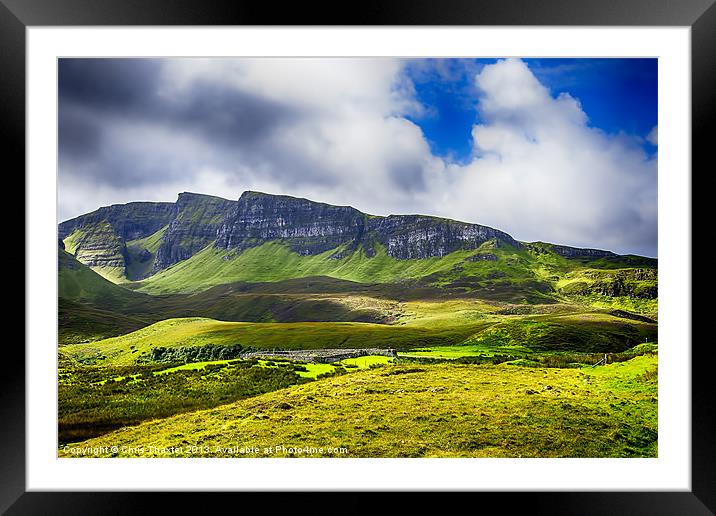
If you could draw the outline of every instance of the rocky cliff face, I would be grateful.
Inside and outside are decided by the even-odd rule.
[[[127,242],[147,238],[166,226],[152,266],[144,274],[156,272],[191,256],[214,241],[217,231],[227,213],[236,202],[201,194],[181,193],[176,203],[161,203],[139,202],[105,207],[60,224],[58,229],[59,237],[66,247],[69,243],[70,252],[81,262],[95,269],[112,267],[114,277],[128,276],[138,280],[127,273],[131,267],[132,260],[151,259],[152,253],[148,250],[136,249],[132,254],[127,251]]]
[[[585,248],[580,248],[558,245],[551,245],[551,251],[561,256],[568,258],[583,258],[594,259],[618,256],[614,253],[609,251]]]
[[[458,250],[474,250],[487,241],[494,240],[517,247],[521,245],[509,235],[503,232],[484,226],[459,222],[447,219],[417,215],[392,215],[387,217],[377,217],[369,220],[368,231],[376,236],[377,240],[386,248],[388,255],[398,259],[419,259],[444,256]]]
[[[92,267],[111,272],[110,276],[122,280],[143,278],[190,257],[212,243],[219,249],[242,251],[269,241],[280,241],[300,255],[314,255],[334,250],[330,258],[339,259],[359,250],[371,257],[382,247],[388,255],[398,260],[421,259],[444,256],[458,250],[475,250],[490,241],[493,247],[510,246],[527,248],[534,253],[552,252],[568,258],[583,259],[611,258],[617,256],[612,252],[539,243],[523,244],[501,231],[481,225],[422,215],[392,215],[385,217],[367,215],[350,206],[336,206],[288,196],[246,192],[236,201],[187,192],[180,194],[176,203],[159,203],[139,202],[105,207],[60,224],[58,230],[61,244],[81,262]],[[483,251],[474,260],[494,260],[495,256]]]
[[[567,284],[561,289],[564,293],[582,295],[597,294],[610,297],[616,297],[623,296],[641,299],[658,299],[658,270],[651,268],[635,268],[611,271],[593,270],[580,273],[586,279]]]
[[[75,230],[94,225],[101,222],[107,222],[118,236],[126,241],[142,238],[153,234],[169,222],[174,204],[165,202],[134,202],[126,204],[102,207],[95,211],[60,223],[58,228],[59,238],[63,240]]]
[[[314,255],[345,245],[344,251],[338,253],[337,258],[362,246],[368,256],[376,255],[376,242],[384,246],[389,256],[399,259],[421,259],[445,255],[460,249],[475,249],[488,240],[494,239],[513,246],[521,245],[509,235],[488,227],[421,215],[393,215],[386,217],[369,216],[351,207],[330,205],[292,197],[271,195],[254,192],[246,192],[227,216],[217,233],[216,246],[220,248],[242,250],[270,240],[282,240],[298,253],[304,255]]]
[[[91,224],[86,224],[70,233],[63,242],[64,249],[73,255],[79,261],[93,268],[105,276],[120,276],[124,274],[126,249],[125,242],[105,219]]]
[[[171,211],[171,220],[163,236],[161,244],[158,249],[152,272],[156,272],[180,261],[188,258],[214,241],[217,237],[217,231],[222,224],[227,214],[238,202],[211,196],[184,192],[180,194]]]
[[[126,204],[102,207],[92,212],[61,223],[58,228],[58,237],[67,251],[74,255],[77,260],[93,269],[109,279],[118,280],[126,276],[129,257],[126,242],[146,237],[156,232],[169,222],[174,203],[134,202]]]
[[[335,206],[287,196],[271,195],[255,192],[245,192],[227,215],[217,232],[216,246],[220,248],[243,250],[263,243],[270,240],[283,240],[297,253],[303,255],[314,255],[333,249],[344,243],[357,242],[365,228],[367,216],[352,207]]]

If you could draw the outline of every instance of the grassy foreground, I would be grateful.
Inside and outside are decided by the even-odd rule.
[[[163,364],[120,366],[62,367],[59,374],[58,397],[58,439],[60,443],[79,441],[101,435],[109,431],[149,420],[162,418],[185,412],[213,407],[331,375],[342,374],[389,363],[392,359],[385,356],[364,356],[331,364],[249,359],[221,360],[185,363],[177,365]]]
[[[657,457],[657,355],[650,354],[602,367],[575,369],[526,368],[512,365],[418,364],[388,365],[290,387],[218,407],[147,422],[79,443],[58,448],[60,457],[283,457],[287,456],[398,457]]]

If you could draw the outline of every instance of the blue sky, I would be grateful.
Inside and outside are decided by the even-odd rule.
[[[353,207],[377,215],[416,213],[446,217],[500,229],[523,241],[541,241],[651,256],[657,256],[657,60],[609,59],[517,59],[261,58],[131,59],[61,59],[59,63],[59,210],[62,221],[108,204],[136,201],[175,201],[179,192],[189,191],[237,199],[245,189],[290,195]]]
[[[579,100],[589,119],[589,125],[612,134],[626,133],[630,135],[645,136],[657,125],[658,60],[633,58],[585,59],[540,58],[523,60],[538,79],[555,96],[566,91]],[[480,93],[473,78],[486,64],[494,64],[498,59],[450,59],[444,60],[419,61],[406,66],[405,73],[414,86],[417,99],[430,109],[426,115],[408,117],[422,129],[434,154],[464,163],[470,159],[473,144],[471,136],[472,125],[480,122],[480,115],[476,107]],[[657,148],[645,139],[643,149],[653,154]]]

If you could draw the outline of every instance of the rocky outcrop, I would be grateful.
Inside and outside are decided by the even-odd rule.
[[[600,278],[591,285],[591,291],[603,295],[612,297],[619,296],[625,296],[646,299],[656,299],[658,296],[658,272],[654,269],[626,269],[616,271],[611,277],[606,279]]]
[[[386,217],[376,217],[369,220],[368,231],[376,236],[377,241],[385,247],[389,256],[399,259],[420,259],[444,256],[458,250],[469,250],[476,249],[486,242],[493,239],[512,246],[520,247],[519,243],[506,233],[484,226],[459,222],[447,219],[417,215],[393,215]]]
[[[242,251],[272,241],[279,241],[301,255],[316,255],[332,250],[330,258],[340,260],[359,250],[371,258],[382,248],[391,257],[401,260],[441,257],[459,250],[480,250],[467,260],[476,261],[495,261],[498,257],[488,249],[508,246],[527,249],[533,253],[554,253],[568,258],[583,259],[613,258],[618,256],[608,251],[539,243],[522,244],[508,234],[490,227],[424,215],[391,215],[386,217],[367,215],[349,206],[336,206],[300,198],[247,191],[236,201],[205,195],[184,192],[180,194],[176,203],[137,202],[106,207],[59,224],[59,237],[66,249],[84,263],[93,267],[114,268],[131,279],[140,279],[189,258],[212,243],[219,249]]]
[[[465,259],[470,262],[489,261],[497,261],[497,256],[492,253],[476,253]]]
[[[90,267],[104,270],[115,269],[118,276],[124,274],[126,249],[125,241],[118,235],[107,221],[103,220],[74,230],[63,242],[64,249],[71,253],[79,261]]]
[[[58,237],[68,252],[75,256],[77,260],[109,278],[118,279],[126,276],[128,261],[127,242],[151,235],[167,224],[170,218],[173,203],[134,202],[126,204],[102,207],[92,212],[61,223],[58,228]]]
[[[173,206],[170,217],[170,222],[161,240],[151,272],[156,272],[178,262],[188,258],[214,241],[217,237],[217,231],[222,224],[226,215],[237,202],[217,197],[184,192],[180,194],[177,201]]]
[[[92,212],[69,220],[59,224],[58,231],[59,238],[63,240],[75,230],[106,221],[117,235],[126,241],[142,238],[153,234],[169,222],[174,204],[165,202],[130,202],[132,203],[102,207]]]
[[[602,250],[586,248],[578,248],[560,245],[551,244],[550,249],[551,251],[561,256],[568,258],[581,258],[596,259],[608,257],[616,257],[617,255],[613,252]]]
[[[137,202],[100,208],[90,213],[62,223],[58,227],[59,238],[66,245],[70,243],[70,251],[81,262],[91,267],[111,267],[117,269],[117,275],[124,275],[132,258],[141,262],[152,259],[151,251],[139,249],[131,258],[127,250],[127,242],[148,237],[166,226],[151,269],[147,266],[145,274],[156,272],[191,256],[214,241],[219,227],[235,202],[212,196],[189,193],[181,193],[176,203]]]
[[[282,195],[270,195],[257,192],[245,192],[227,215],[217,234],[216,246],[220,248],[243,250],[271,240],[283,240],[297,253],[303,255],[315,255],[335,248],[344,243],[358,243],[365,229],[367,216],[352,207],[331,205]]]
[[[658,299],[658,270],[649,268],[637,268],[633,269],[624,269],[613,271],[602,271],[598,270],[586,271],[580,273],[586,280],[566,284],[561,290],[564,294],[585,295],[596,294],[611,297],[630,297],[640,299]]]
[[[227,216],[217,233],[216,246],[220,248],[242,250],[273,240],[281,240],[301,255],[316,255],[343,245],[345,247],[332,257],[338,259],[362,246],[369,257],[376,254],[376,244],[382,244],[389,256],[398,259],[421,259],[446,255],[459,249],[475,249],[488,240],[495,239],[519,248],[519,243],[506,233],[484,226],[419,215],[393,215],[386,217],[369,216],[349,206],[335,206],[287,196],[277,196],[254,192],[245,192]]]

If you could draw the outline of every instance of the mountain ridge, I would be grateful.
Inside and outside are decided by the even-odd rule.
[[[370,215],[351,206],[339,206],[298,197],[247,190],[236,201],[199,193],[181,192],[175,203],[142,201],[106,206],[60,223],[58,227],[59,238],[70,254],[114,282],[143,280],[192,257],[210,245],[221,250],[240,252],[277,240],[301,256],[315,256],[334,249],[331,259],[339,260],[360,251],[372,259],[382,247],[389,257],[399,260],[425,259],[446,256],[459,250],[476,250],[489,241],[494,245],[528,249],[534,252],[551,252],[570,259],[612,259],[621,256],[610,251],[536,242],[520,242],[507,233],[488,226],[441,217],[415,214]],[[153,245],[142,247],[144,240],[151,240]]]

